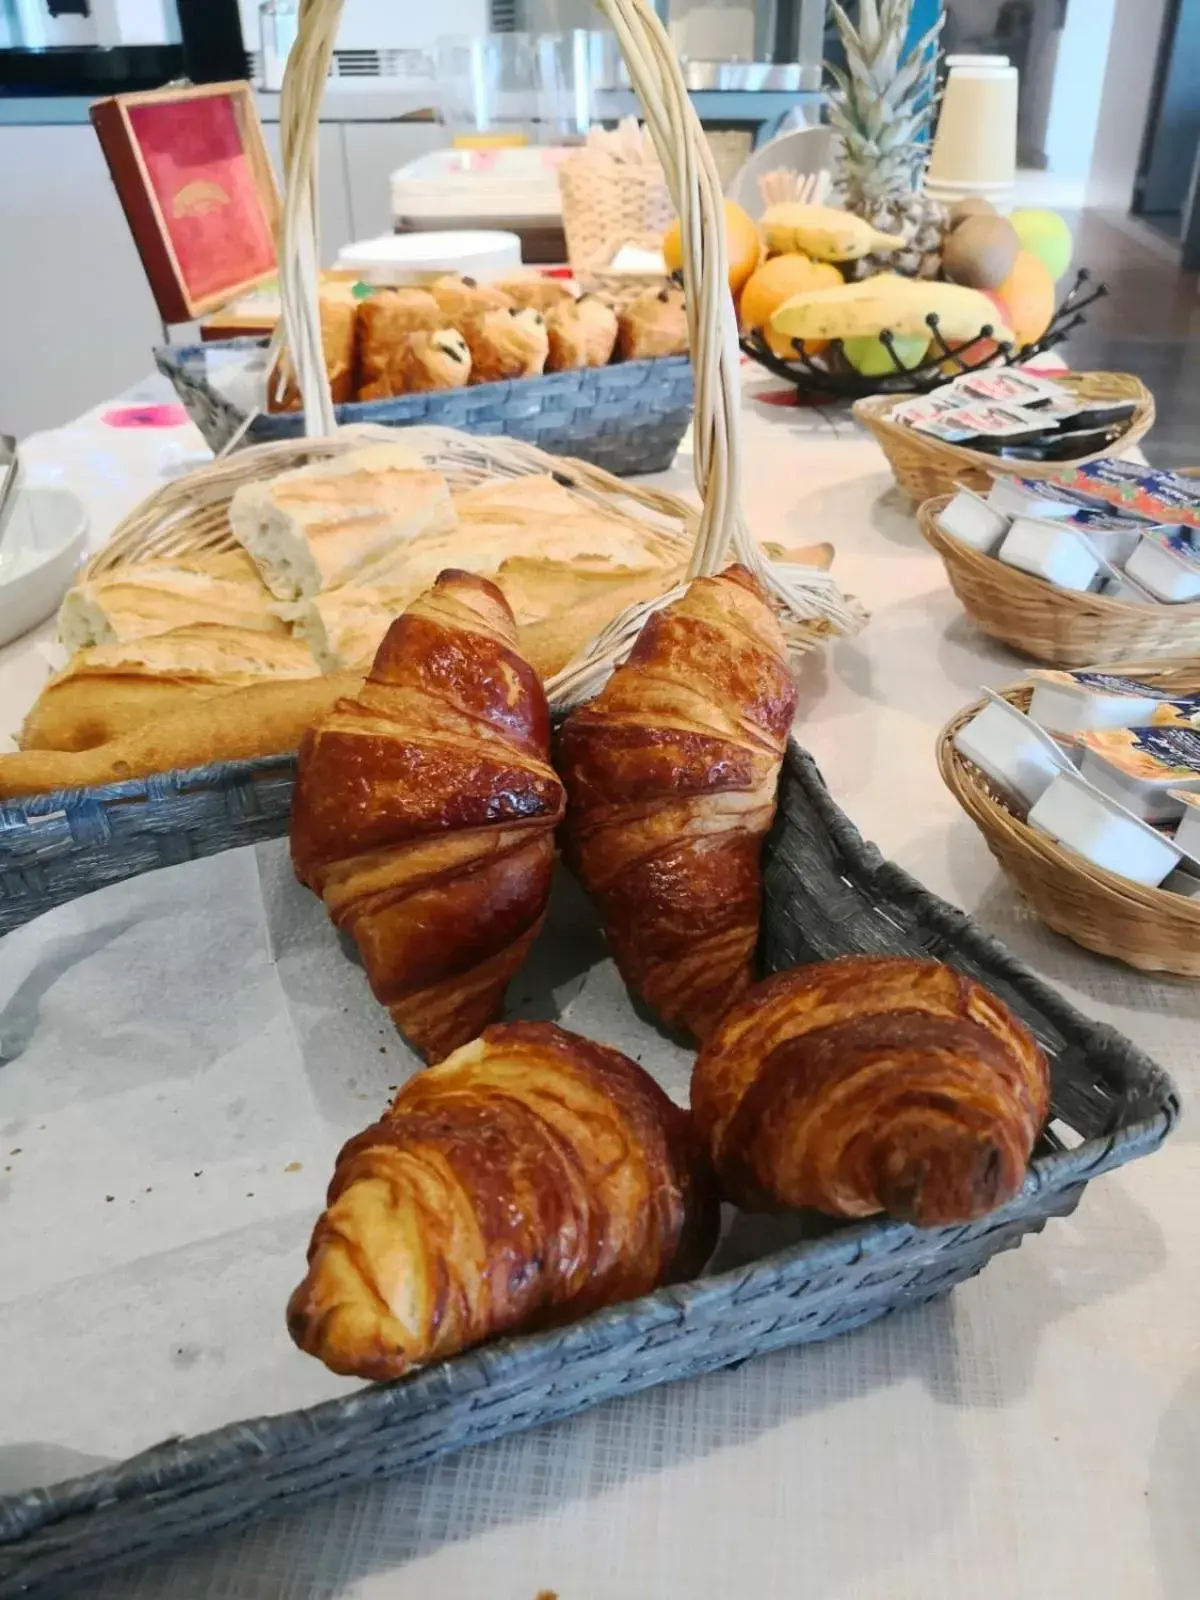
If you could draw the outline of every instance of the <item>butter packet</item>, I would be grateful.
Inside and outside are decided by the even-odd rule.
[[[1168,693],[1127,677],[1099,672],[1045,669],[1033,672],[1034,691],[1029,710],[1030,716],[1046,730],[1059,736],[1152,724],[1169,699]]]
[[[1200,730],[1189,726],[1154,726],[1085,733],[1079,737],[1082,776],[1143,820],[1155,824],[1177,822],[1184,813],[1184,802],[1177,797],[1179,793],[1200,793]]]

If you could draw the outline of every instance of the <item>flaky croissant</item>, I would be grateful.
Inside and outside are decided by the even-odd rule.
[[[386,1116],[343,1148],[309,1249],[307,1276],[288,1302],[288,1326],[295,1343],[339,1372],[384,1381],[493,1337],[566,1322],[698,1272],[715,1244],[717,1213],[714,1191],[697,1157],[689,1119],[640,1067],[621,1054],[549,1023],[498,1025],[404,1086]]]
[[[840,1217],[863,1217],[882,1211],[921,1227],[967,1222],[1006,1202],[1021,1188],[1035,1140],[1049,1112],[1049,1074],[1046,1059],[1029,1031],[994,994],[939,962],[851,957],[779,973],[751,990],[722,1023],[695,1061],[691,1091],[693,1115],[726,1197],[746,1209],[809,1207]]]
[[[298,878],[322,896],[331,917],[358,945],[373,992],[426,1060],[439,1060],[492,1021],[544,918],[555,859],[554,830],[564,807],[563,787],[548,762],[549,714],[540,679],[516,649],[516,629],[508,603],[492,582],[474,575],[448,570],[391,625],[360,695],[340,702],[314,726],[301,745],[291,824],[292,859]]]
[[[683,597],[648,619],[629,658],[594,701],[572,712],[561,731],[557,758],[569,799],[563,856],[595,901],[622,977],[663,1020],[702,1039],[750,983],[761,910],[761,849],[774,816],[779,773],[796,700],[783,635],[758,582],[746,569],[735,565],[717,577],[694,580]]]

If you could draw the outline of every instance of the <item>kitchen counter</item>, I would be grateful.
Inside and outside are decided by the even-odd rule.
[[[276,1600],[427,1600],[529,1600],[546,1590],[565,1600],[704,1600],[781,1595],[827,1600],[1084,1600],[1192,1600],[1200,1567],[1195,1485],[1200,1476],[1200,1273],[1200,1146],[1188,1120],[1160,1153],[1093,1183],[1073,1218],[1054,1222],[942,1301],[825,1344],[794,1348],[725,1372],[613,1402],[558,1426],[508,1438],[386,1482],[363,1486],[85,1588],[89,1600]],[[1025,909],[938,778],[933,749],[938,728],[985,684],[1001,687],[1023,675],[1023,664],[969,625],[876,447],[843,412],[767,404],[777,383],[748,375],[743,499],[755,533],[786,545],[832,539],[838,576],[874,613],[866,632],[805,660],[798,726],[838,801],[870,839],[939,894],[964,907],[1083,1010],[1120,1028],[1176,1076],[1186,1101],[1200,1086],[1200,986],[1139,975],[1049,934]],[[94,413],[66,432],[39,435],[27,445],[31,481],[68,482],[92,501],[97,539],[123,508],[199,447],[191,427],[136,434],[106,427]],[[0,721],[11,731],[46,670],[30,640],[0,656]],[[684,455],[663,485],[687,488],[691,461]]]

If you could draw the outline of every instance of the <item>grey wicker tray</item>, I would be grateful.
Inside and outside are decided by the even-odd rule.
[[[785,766],[779,820],[768,847],[763,957],[768,969],[847,952],[926,953],[979,978],[1005,997],[1032,1027],[1053,1061],[1052,1117],[1019,1198],[972,1225],[923,1232],[889,1220],[811,1230],[791,1247],[757,1256],[753,1242],[738,1252],[739,1218],[705,1278],[596,1315],[571,1328],[496,1343],[389,1386],[373,1386],[304,1411],[246,1421],[204,1436],[167,1442],[113,1468],[0,1500],[0,1598],[30,1594],[162,1551],[183,1538],[209,1533],[346,1485],[395,1472],[519,1429],[550,1422],[623,1394],[716,1369],[786,1345],[825,1339],[943,1294],[1051,1218],[1071,1213],[1090,1179],[1158,1147],[1179,1117],[1178,1095],[1169,1077],[1113,1030],[1087,1021],[990,938],[866,844],[831,799],[811,758],[793,743]]]
[[[573,456],[621,477],[663,471],[670,466],[692,415],[692,368],[686,356],[620,363],[604,367],[335,407],[338,425],[369,423],[399,427],[426,424],[452,427],[471,434],[515,437],[556,454]],[[215,453],[222,451],[246,421],[246,414],[210,382],[210,363],[227,352],[265,350],[262,340],[243,339],[154,350],[157,368],[172,382],[187,412]],[[243,437],[248,444],[301,436],[303,432],[303,412],[257,414]]]

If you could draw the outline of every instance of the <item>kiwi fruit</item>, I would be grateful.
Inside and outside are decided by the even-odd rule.
[[[1015,229],[1007,219],[997,215],[979,214],[965,219],[944,243],[942,258],[943,273],[951,282],[981,290],[995,289],[1005,282],[1012,270],[1021,248],[1020,241]]]
[[[972,216],[983,215],[994,216],[998,214],[992,203],[982,197],[967,197],[956,202],[949,208],[948,221],[948,228],[952,233],[962,223]]]

